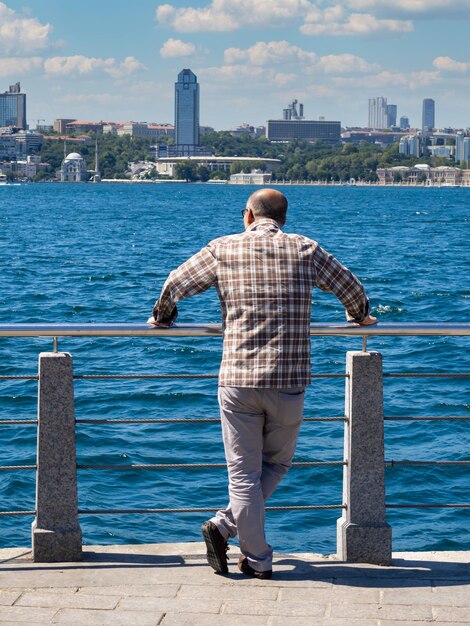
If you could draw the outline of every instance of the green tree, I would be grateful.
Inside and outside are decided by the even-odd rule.
[[[175,179],[182,179],[188,182],[193,182],[197,180],[197,173],[196,171],[197,167],[195,163],[188,159],[187,161],[181,162],[176,165],[175,170]]]

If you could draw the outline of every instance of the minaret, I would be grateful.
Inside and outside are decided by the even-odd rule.
[[[101,176],[99,171],[98,152],[98,138],[96,134],[95,141],[95,170],[93,178],[92,177],[93,182],[101,182]]]

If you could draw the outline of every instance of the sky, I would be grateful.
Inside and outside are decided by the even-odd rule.
[[[94,121],[138,121],[174,123],[174,82],[182,68],[192,68],[200,84],[200,123],[222,131],[246,123],[263,126],[267,119],[282,119],[282,111],[294,98],[303,103],[305,118],[339,120],[343,126],[368,126],[368,98],[382,96],[398,107],[398,117],[407,116],[412,126],[421,126],[422,99],[435,99],[437,127],[470,128],[470,0],[169,0],[27,0],[0,0],[0,93],[19,80],[27,98],[27,121],[32,128],[60,117]]]

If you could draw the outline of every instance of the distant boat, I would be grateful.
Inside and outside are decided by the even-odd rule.
[[[11,183],[7,181],[7,178],[5,174],[0,174],[0,186],[18,186],[21,184],[19,183]]]

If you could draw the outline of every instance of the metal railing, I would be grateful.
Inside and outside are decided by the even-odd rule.
[[[217,324],[182,324],[167,328],[158,328],[148,324],[0,324],[0,337],[53,337],[53,352],[58,356],[58,338],[69,337],[222,337],[222,327]],[[318,324],[311,324],[311,336],[362,337],[362,354],[367,355],[367,340],[374,337],[470,336],[470,324],[441,323],[385,324],[364,327],[356,324]],[[74,464],[73,470],[140,470],[224,468],[224,463],[166,463],[115,465],[99,464]],[[89,374],[69,376],[76,380],[107,380],[152,379],[157,380],[180,379],[216,379],[218,374],[132,374]],[[74,424],[145,424],[190,423],[217,423],[218,418],[209,418],[85,419],[73,420]],[[193,508],[97,509],[77,510],[77,514],[101,514],[196,513],[213,511],[214,507]],[[389,378],[470,378],[470,373],[460,372],[393,372],[382,374],[380,362],[380,377]],[[381,472],[386,467],[405,466],[410,465],[423,466],[470,465],[470,461],[433,461],[383,460],[383,440]],[[271,506],[266,510],[302,510],[343,509],[343,517],[349,518],[352,504],[346,500],[342,504]],[[379,410],[377,414],[383,430],[383,421],[461,421],[470,420],[470,416],[387,417]],[[312,467],[339,466],[344,468],[345,483],[351,480],[351,458],[346,454],[344,461],[317,461],[293,462],[294,467]],[[470,508],[470,503],[397,504],[383,502],[387,508]],[[338,417],[306,417],[305,422],[345,422],[346,438],[351,434],[352,414]],[[344,374],[316,373],[313,378],[345,378],[347,387],[353,385],[352,368]],[[41,414],[38,420],[0,419],[0,425],[41,425]],[[10,375],[0,376],[0,380],[41,380],[40,371],[38,375]],[[37,465],[0,466],[0,471],[33,471],[37,469]],[[35,515],[38,519],[38,508],[34,511],[1,511],[0,516]],[[378,390],[370,388],[364,392],[369,394],[373,404]],[[379,557],[369,556],[369,560],[387,561],[383,556]],[[367,382],[363,379],[358,383],[367,386]],[[76,484],[71,487],[76,490]]]

